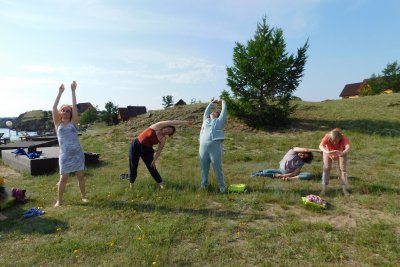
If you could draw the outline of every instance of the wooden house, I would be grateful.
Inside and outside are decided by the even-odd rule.
[[[367,86],[367,79],[365,79],[361,82],[349,84],[346,84],[342,91],[340,95],[341,98],[355,98],[359,97],[361,90],[364,86]]]
[[[95,109],[95,107],[89,102],[85,102],[87,103],[78,103],[77,105],[78,113],[81,114],[88,110],[89,109]]]
[[[143,114],[145,114],[147,111],[145,106],[128,106],[125,108],[118,108],[118,120],[121,121],[126,121],[130,118]]]
[[[359,97],[360,93],[360,92],[365,91],[363,92],[371,90],[371,88],[369,84],[368,83],[369,79],[364,79],[363,81],[358,83],[346,84],[342,91],[340,95],[340,97],[344,99],[347,98],[355,98]],[[393,93],[393,90],[389,88],[382,91],[381,95],[382,94],[388,94]]]

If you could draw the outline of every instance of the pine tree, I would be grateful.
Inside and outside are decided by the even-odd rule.
[[[227,81],[232,93],[232,97],[226,89],[221,96],[226,102],[232,114],[247,121],[255,126],[276,125],[280,125],[287,122],[289,115],[293,112],[295,107],[290,104],[292,94],[296,89],[302,78],[307,57],[306,53],[309,46],[307,41],[302,48],[297,49],[297,56],[289,55],[286,51],[286,45],[283,35],[283,31],[278,28],[270,28],[267,23],[267,18],[263,17],[262,22],[258,24],[254,38],[249,40],[246,45],[237,42],[234,49],[233,60],[234,66],[227,68]]]

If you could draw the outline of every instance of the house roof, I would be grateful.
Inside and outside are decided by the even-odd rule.
[[[119,107],[118,109],[119,115],[122,120],[126,120],[131,117],[134,117],[141,114],[145,114],[147,111],[145,106],[126,106],[128,107],[124,108]]]
[[[94,109],[93,105],[89,102],[85,102],[87,103],[78,103],[77,105],[78,113],[82,113],[86,111],[87,109],[92,108]]]
[[[359,95],[360,91],[361,88],[364,83],[365,79],[363,82],[348,84],[346,84],[342,91],[340,95],[340,97],[345,97]]]
[[[175,106],[180,105],[186,105],[186,102],[181,99],[176,103],[175,102]]]

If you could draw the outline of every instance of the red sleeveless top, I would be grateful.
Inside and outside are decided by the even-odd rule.
[[[150,128],[146,128],[137,138],[141,144],[148,147],[152,147],[154,145],[159,143],[156,132],[154,129]]]

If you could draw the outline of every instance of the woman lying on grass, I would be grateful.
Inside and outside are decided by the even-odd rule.
[[[294,147],[288,151],[280,162],[280,166],[279,169],[267,169],[252,173],[252,176],[265,176],[275,178],[280,178],[285,181],[291,180],[293,179],[308,180],[312,178],[312,174],[308,172],[300,172],[302,167],[306,163],[310,164],[313,160],[313,156],[312,152],[322,152],[318,149],[302,148],[298,147]]]

